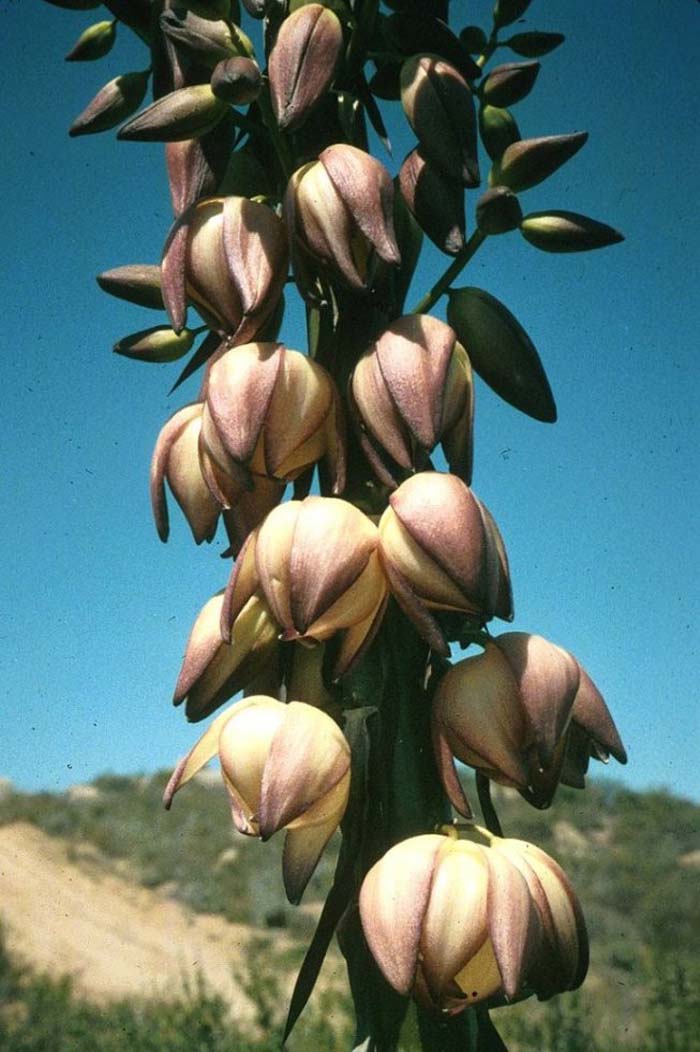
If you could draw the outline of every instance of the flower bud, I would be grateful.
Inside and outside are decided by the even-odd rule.
[[[511,24],[521,18],[530,6],[531,0],[496,0],[493,13],[494,27],[501,28]]]
[[[509,145],[520,140],[520,132],[516,121],[508,110],[486,105],[482,105],[479,112],[479,130],[484,147],[492,161],[497,162]]]
[[[177,333],[169,327],[157,326],[152,328],[140,331],[123,338],[114,345],[114,352],[125,357],[145,362],[162,364],[178,360],[190,350],[195,340],[195,334],[186,328]]]
[[[552,392],[539,356],[529,336],[504,304],[486,291],[471,287],[452,290],[449,295],[447,317],[459,340],[465,347],[473,368],[484,381],[502,398],[523,412],[543,422],[555,422],[557,414]]]
[[[287,243],[283,224],[268,206],[239,197],[205,199],[199,201],[176,223],[165,247],[161,268],[163,295],[173,328],[177,331],[184,323],[187,295],[212,327],[233,337],[236,342],[245,342],[255,335],[272,313],[282,293],[288,266]]]
[[[272,106],[279,128],[292,130],[304,122],[330,85],[341,54],[343,38],[340,21],[334,12],[321,4],[311,3],[298,8],[283,21],[269,57],[268,70]]]
[[[261,89],[262,79],[259,67],[252,59],[240,57],[234,57],[218,63],[212,74],[211,83],[212,90],[216,96],[233,105],[246,105],[255,101]]]
[[[278,648],[276,624],[266,603],[258,597],[252,597],[239,613],[232,629],[230,642],[221,641],[220,622],[224,594],[218,593],[207,602],[197,616],[188,640],[173,698],[174,704],[179,706],[184,700],[187,719],[193,723],[205,718],[240,691],[248,688],[262,670],[275,666]]]
[[[454,1014],[502,993],[512,1000],[526,984],[540,954],[542,927],[535,900],[519,867],[504,854],[473,842],[430,834],[407,839],[393,847],[370,869],[362,885],[359,898],[360,916],[368,946],[389,984],[403,996],[412,993],[425,1008]]]
[[[287,830],[283,858],[283,878],[289,902],[298,903],[328,841],[340,823],[347,805],[350,785],[350,748],[342,732],[327,714],[302,702],[294,701],[286,704],[264,696],[254,696],[234,705],[219,716],[191,752],[177,767],[167,787],[164,799],[168,807],[176,791],[184,784],[211,758],[218,753],[224,782],[228,791],[234,823],[240,832],[266,840],[281,828]]]
[[[294,253],[308,254],[340,275],[352,288],[367,289],[370,279],[369,257],[372,249],[388,264],[399,265],[400,257],[393,226],[393,185],[389,173],[379,161],[356,147],[340,143],[327,148],[320,155],[318,161],[302,167],[291,178],[285,198],[284,209]]]
[[[534,61],[521,63],[507,63],[496,67],[489,73],[484,82],[482,90],[482,97],[485,104],[501,108],[513,105],[529,94],[537,78],[541,63]]]
[[[478,228],[483,233],[489,235],[496,235],[510,231],[518,227],[522,218],[522,211],[516,195],[506,187],[495,187],[486,191],[479,199],[476,206],[476,215]]]
[[[624,238],[620,232],[603,223],[582,215],[566,211],[551,211],[528,214],[520,224],[520,231],[526,240],[541,250],[556,253],[586,251],[622,242]]]
[[[579,731],[588,737],[588,754],[608,756],[611,751],[623,764],[627,757],[604,700],[574,657],[568,652],[537,635],[516,632],[503,634],[487,644],[483,653],[454,664],[439,682],[433,703],[433,731],[437,762],[443,781],[455,807],[462,811],[460,794],[453,798],[454,773],[452,755],[500,784],[518,788],[529,801],[540,807],[549,806],[560,779],[568,732],[580,712]],[[577,783],[583,787],[582,775]]]
[[[102,290],[118,298],[143,307],[165,310],[162,298],[160,276],[160,267],[156,264],[133,264],[112,269],[97,276],[97,283]]]
[[[437,166],[426,159],[419,147],[408,154],[399,172],[399,185],[405,202],[421,227],[436,246],[447,254],[456,255],[464,247],[466,230],[464,206],[464,191],[461,183],[448,179]]]
[[[508,47],[520,55],[527,58],[536,58],[546,55],[562,44],[565,39],[563,34],[554,32],[530,31],[513,35],[507,42]]]
[[[472,463],[473,387],[469,359],[449,325],[429,315],[408,315],[393,322],[361,358],[353,371],[350,389],[361,441],[366,454],[379,479],[394,489],[402,473],[387,462],[387,458],[404,471],[419,471],[429,463],[430,453],[442,440],[451,471],[470,479]]]
[[[71,51],[65,57],[65,61],[91,61],[99,59],[109,53],[116,39],[116,20],[97,22],[83,31]]]
[[[159,98],[120,129],[116,138],[121,140],[151,142],[171,142],[199,138],[215,127],[228,113],[227,104],[214,95],[209,84],[196,84],[177,89]]]
[[[271,478],[293,481],[322,458],[326,457],[336,493],[343,490],[345,470],[340,398],[334,382],[326,370],[305,355],[275,343],[250,343],[230,349],[214,363],[210,371],[207,386],[206,409],[224,452],[225,466],[230,458],[238,468]]]
[[[246,542],[237,560],[227,588],[222,615],[222,635],[226,638],[238,613],[252,595],[260,595],[268,602],[281,631],[281,638],[310,645],[327,640],[339,632],[343,633],[334,671],[336,679],[346,671],[372,638],[379,624],[387,599],[387,586],[378,553],[378,532],[372,521],[349,503],[334,498],[308,497],[302,501],[289,501],[274,509]]]
[[[404,63],[401,73],[401,96],[403,108],[427,158],[433,161],[448,178],[460,181],[467,187],[478,186],[480,181],[476,136],[476,119],[473,95],[465,79],[452,65],[434,55],[415,55]]]
[[[157,440],[151,464],[150,481],[151,502],[158,535],[163,542],[167,541],[169,534],[169,518],[165,490],[166,479],[190,527],[196,543],[211,542],[215,534],[220,511],[220,507],[211,494],[202,474],[199,461],[199,443],[201,428],[202,403],[195,403],[177,411],[162,428]]]
[[[589,133],[583,132],[521,140],[513,143],[506,148],[499,161],[492,170],[489,181],[491,185],[504,185],[515,191],[527,190],[545,180],[580,150],[587,140]]]
[[[165,10],[160,16],[159,22],[162,31],[167,40],[172,42],[195,64],[211,68],[221,61],[241,54],[243,50],[238,28],[224,19],[215,20],[198,16],[191,10],[175,10],[171,8]]]
[[[219,190],[231,155],[233,122],[228,116],[203,137],[165,143],[165,155],[170,193],[174,216],[178,218],[201,198],[208,197]]]
[[[72,137],[110,130],[131,114],[141,105],[146,93],[150,71],[137,72],[120,75],[104,85],[78,117],[73,121],[68,134]]]
[[[432,648],[445,655],[450,652],[444,636],[430,609],[460,612],[480,624],[494,617],[512,618],[505,550],[493,520],[464,483],[454,476],[435,472],[422,472],[405,481],[390,497],[390,507],[384,512],[379,525],[381,557],[391,589],[399,604]]]

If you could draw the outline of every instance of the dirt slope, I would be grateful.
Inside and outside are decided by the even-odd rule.
[[[0,917],[7,931],[10,950],[32,965],[53,974],[72,973],[79,991],[93,999],[115,998],[124,995],[165,996],[181,994],[184,981],[193,980],[198,972],[203,973],[209,985],[233,1002],[234,1012],[245,1017],[251,1010],[232,977],[232,967],[239,967],[251,928],[231,924],[218,917],[195,914],[158,891],[141,888],[94,865],[77,864],[69,859],[66,845],[29,824],[17,823],[0,827]]]

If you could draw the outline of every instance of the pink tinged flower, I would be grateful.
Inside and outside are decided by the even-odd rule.
[[[550,804],[560,780],[582,788],[589,756],[598,754],[606,759],[610,752],[623,762],[627,758],[604,700],[572,654],[536,635],[506,632],[489,643],[482,654],[457,663],[442,678],[435,693],[433,711],[433,734],[437,763],[447,792],[458,811],[464,811],[453,756],[501,784],[516,787],[528,801],[542,808]]]
[[[435,245],[447,254],[456,255],[464,247],[466,230],[464,203],[464,189],[462,183],[449,178],[434,164],[426,158],[420,148],[416,148],[405,158],[398,175],[400,189],[404,200],[419,225]]]
[[[519,869],[526,881],[540,919],[542,931],[542,943],[528,976],[528,985],[533,988],[539,999],[546,999],[557,993],[578,988],[586,976],[589,960],[588,938],[585,921],[579,901],[567,876],[555,860],[534,845],[520,840],[507,838],[493,840],[492,853],[503,856]]]
[[[210,542],[215,534],[221,508],[212,495],[201,472],[198,452],[201,427],[202,403],[194,403],[176,412],[164,426],[158,436],[151,464],[150,481],[151,502],[158,535],[162,541],[167,541],[169,534],[169,518],[165,488],[166,480],[190,527],[196,543]]]
[[[272,479],[292,481],[324,458],[336,493],[341,491],[345,481],[345,456],[341,401],[335,383],[325,369],[303,354],[276,343],[250,343],[230,349],[216,361],[209,372],[205,412],[207,420],[203,442],[212,444],[211,454],[244,475],[249,472]]]
[[[227,588],[222,614],[222,635],[227,639],[232,623],[252,595],[260,595],[268,603],[280,630],[282,639],[312,646],[343,632],[333,673],[337,678],[346,671],[370,642],[380,622],[387,600],[387,585],[378,552],[378,532],[372,521],[351,504],[337,499],[312,496],[302,501],[289,501],[274,509],[247,540],[236,562]]]
[[[283,129],[291,130],[301,125],[324,95],[332,80],[341,54],[343,39],[340,21],[334,12],[321,4],[309,3],[295,10],[282,22],[273,48],[269,56],[268,73],[272,106],[278,125]]]
[[[242,197],[201,199],[183,214],[172,229],[165,246],[161,267],[163,297],[173,328],[177,331],[183,327],[188,298],[193,302],[207,322],[215,329],[241,343],[249,341],[270,317],[282,293],[288,266],[287,242],[283,224],[270,208]]]
[[[495,523],[484,507],[465,484],[453,475],[424,471],[407,480],[391,495],[389,508],[384,512],[379,525],[381,557],[391,589],[399,604],[433,649],[446,655],[449,650],[443,633],[430,610],[458,611],[481,624],[494,616],[509,619],[512,615],[508,569],[504,547]]]
[[[350,783],[350,749],[342,732],[328,715],[304,703],[293,701],[286,704],[264,696],[255,696],[230,707],[216,719],[188,756],[178,765],[165,792],[165,804],[169,807],[174,793],[218,753],[224,782],[228,791],[234,823],[240,832],[266,840],[280,829],[286,830],[283,858],[283,878],[288,900],[298,903],[328,841],[340,823],[347,805]]]
[[[403,472],[420,470],[428,464],[430,453],[442,441],[451,471],[470,481],[472,467],[473,387],[470,362],[453,330],[443,322],[428,315],[408,315],[393,322],[358,362],[351,379],[351,402],[359,428],[360,440],[378,479],[395,488]],[[390,461],[404,471],[396,471]]]
[[[534,963],[541,942],[541,924],[526,881],[515,864],[480,844],[425,834],[402,842],[391,848],[367,874],[360,892],[360,916],[369,948],[387,980],[400,994],[413,994],[425,1007],[453,1014],[501,993],[512,999],[521,990]]]
[[[344,144],[335,144],[322,151],[318,160],[298,169],[290,180],[285,197],[284,208],[296,271],[308,269],[309,257],[332,270],[353,288],[367,289],[371,281],[370,257],[373,251],[387,264],[398,265],[401,261],[393,226],[393,184],[388,171],[379,161],[358,148]]]
[[[221,640],[220,625],[223,594],[219,592],[205,604],[194,623],[187,645],[174,693],[173,703],[179,706],[184,700],[187,719],[194,722],[206,717],[241,690],[249,688],[263,671],[277,668],[277,626],[266,603],[259,596],[251,597],[238,614],[232,628],[228,643]]]

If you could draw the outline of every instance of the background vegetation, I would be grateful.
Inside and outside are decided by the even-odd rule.
[[[275,951],[274,930],[284,928],[292,936],[308,939],[332,872],[333,852],[327,852],[299,910],[285,905],[277,860],[281,845],[275,840],[264,846],[234,833],[220,782],[208,776],[190,785],[167,814],[159,804],[166,775],[144,778],[104,776],[86,790],[62,794],[6,792],[0,802],[0,824],[23,820],[67,841],[77,862],[88,852],[91,864],[113,869],[148,887],[160,887],[197,911],[219,913],[230,920],[251,925],[251,943],[246,973],[237,978],[255,1007],[255,1021],[242,1026],[228,1007],[201,984],[174,1003],[128,1001],[97,1007],[81,1000],[64,977],[38,975],[0,949],[0,1052],[180,1052],[267,1052],[277,1048],[286,1009],[284,979],[298,962],[304,948]],[[493,1016],[512,1052],[700,1052],[700,808],[665,791],[633,792],[608,782],[592,783],[586,792],[561,790],[550,812],[537,813],[508,791],[495,794],[506,833],[533,840],[557,858],[570,874],[584,906],[592,942],[592,970],[582,991],[541,1005],[531,1001]],[[347,1048],[352,1015],[349,999],[336,990],[319,990],[289,1045],[291,1052],[332,1052]],[[405,1040],[406,1052],[414,1045],[409,1026]]]

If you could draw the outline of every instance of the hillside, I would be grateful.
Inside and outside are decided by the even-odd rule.
[[[6,927],[10,956],[50,974],[72,973],[77,994],[92,999],[175,995],[204,978],[207,988],[234,1006],[238,1021],[254,1020],[260,1009],[250,1002],[250,939],[265,933],[274,940],[274,959],[283,996],[289,986],[292,966],[300,959],[333,868],[332,851],[322,862],[299,909],[287,906],[282,895],[277,839],[264,846],[234,833],[219,778],[207,772],[177,798],[172,813],[163,812],[160,801],[165,775],[142,778],[107,776],[63,794],[21,794],[6,786],[0,799],[0,915]],[[537,813],[508,791],[495,795],[506,833],[534,840],[557,858],[570,873],[583,904],[592,940],[592,971],[581,995],[545,1006],[527,1004],[499,1015],[498,1025],[513,1038],[512,1048],[528,1048],[530,1040],[538,1040],[538,1052],[577,1052],[573,1034],[594,1025],[598,1044],[587,1043],[587,1052],[625,1047],[635,1052],[655,1048],[648,1036],[659,1030],[662,1052],[689,1052],[689,1022],[665,1016],[665,1008],[688,983],[696,993],[683,995],[682,1012],[699,1022],[697,990],[700,926],[697,904],[700,887],[700,808],[663,791],[636,793],[605,783],[593,783],[586,792],[562,791],[549,812]],[[342,964],[335,957],[330,970],[342,975]],[[330,973],[325,987],[337,986]]]

